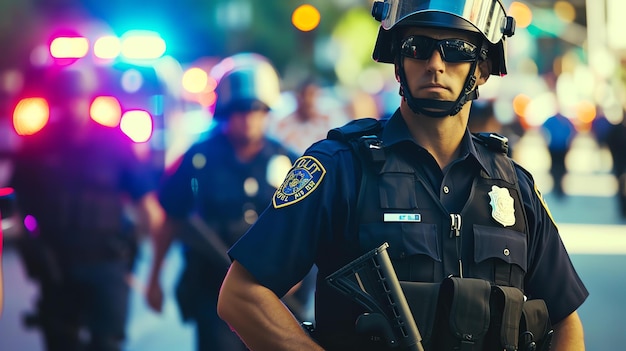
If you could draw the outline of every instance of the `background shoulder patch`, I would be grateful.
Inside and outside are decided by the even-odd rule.
[[[325,168],[322,165],[317,159],[311,156],[302,156],[295,161],[293,166],[287,175],[281,186],[277,189],[272,199],[274,208],[284,207],[297,202],[303,199],[315,190],[322,180],[326,172]]]
[[[534,187],[535,192],[539,199],[542,205],[546,211],[550,219],[555,226],[557,226],[557,225],[548,207],[548,206],[543,197],[542,194],[538,188],[537,184],[535,182]]]

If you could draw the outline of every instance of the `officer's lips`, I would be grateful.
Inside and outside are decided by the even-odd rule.
[[[436,83],[430,83],[422,85],[420,87],[421,90],[449,90],[448,88],[440,84]]]

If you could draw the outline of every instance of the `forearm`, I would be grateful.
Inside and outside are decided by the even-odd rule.
[[[255,351],[262,350],[324,350],[310,338],[287,308],[273,292],[257,283],[242,266],[235,262],[231,268],[222,286],[218,303],[218,313],[237,333],[250,349]],[[247,279],[241,280],[242,275]]]
[[[165,213],[158,200],[156,193],[150,192],[143,196],[138,202],[138,207],[139,225],[143,232],[151,233],[151,235],[162,228],[165,218]]]
[[[551,350],[554,351],[585,351],[583,327],[577,312],[574,312],[554,327],[554,333]]]
[[[153,251],[153,262],[150,274],[150,279],[157,279],[166,254],[174,238],[177,226],[177,223],[173,220],[168,218],[164,222],[162,226],[151,233],[151,239]]]

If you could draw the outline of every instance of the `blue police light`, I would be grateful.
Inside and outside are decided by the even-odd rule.
[[[134,30],[125,33],[121,38],[121,54],[124,58],[134,60],[145,60],[156,59],[162,57],[166,50],[166,43],[160,36],[158,33],[150,31],[138,30]]]

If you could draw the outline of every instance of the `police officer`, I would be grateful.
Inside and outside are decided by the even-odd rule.
[[[613,168],[612,170],[618,182],[618,190],[617,195],[619,206],[619,212],[623,218],[626,218],[626,113],[624,113],[621,123],[611,126],[608,132],[606,142],[613,159]]]
[[[325,278],[364,253],[387,242],[389,255],[400,281],[440,283],[449,280],[465,282],[470,278],[518,290],[518,304],[522,305],[522,290],[528,301],[543,300],[554,328],[552,350],[584,350],[583,329],[576,311],[588,295],[568,256],[555,225],[529,173],[508,158],[502,137],[473,137],[467,128],[471,100],[477,98],[477,87],[485,83],[490,75],[506,74],[504,40],[514,32],[514,20],[507,16],[500,0],[387,0],[374,3],[373,15],[382,22],[373,54],[375,61],[393,64],[402,97],[399,108],[387,121],[357,120],[328,134],[328,139],[313,145],[298,160],[273,198],[273,202],[254,225],[229,251],[233,262],[223,283],[218,303],[219,315],[230,324],[252,350],[380,350],[387,349],[374,338],[361,338],[355,330],[355,320],[368,310],[324,282]],[[314,263],[319,269],[316,291],[314,339],[309,336],[280,304],[278,298],[303,277]],[[464,334],[455,349],[476,350],[472,334]],[[511,344],[498,349],[515,350],[519,345]],[[477,325],[473,320],[461,320],[462,324]],[[460,321],[454,316],[442,321]],[[413,312],[418,316],[426,311],[422,309]],[[532,349],[534,341],[524,347]]]
[[[155,311],[160,311],[163,300],[159,279],[160,268],[165,254],[176,235],[184,245],[185,266],[176,288],[176,295],[183,320],[196,322],[197,350],[237,350],[245,348],[239,339],[217,315],[216,306],[219,288],[230,263],[226,251],[248,228],[268,205],[274,192],[297,157],[276,141],[267,137],[265,133],[271,107],[275,105],[280,94],[278,74],[266,58],[254,53],[241,53],[225,58],[212,70],[224,75],[218,78],[217,97],[214,114],[217,124],[208,138],[193,145],[183,156],[178,168],[166,178],[160,192],[160,200],[167,213],[166,223],[155,245],[155,257],[149,280],[148,303]]]
[[[50,122],[39,132],[22,140],[22,146],[16,155],[12,180],[18,209],[28,231],[19,238],[18,246],[29,275],[37,280],[41,291],[36,313],[26,321],[40,327],[44,335],[46,349],[50,351],[95,350],[120,351],[124,342],[130,287],[128,283],[137,247],[139,231],[159,227],[163,216],[156,194],[156,185],[147,167],[138,160],[134,153],[131,140],[118,129],[101,126],[89,118],[89,106],[94,93],[88,73],[81,68],[66,67],[48,72],[47,79],[51,111]],[[134,207],[145,221],[139,228],[128,210]]]

